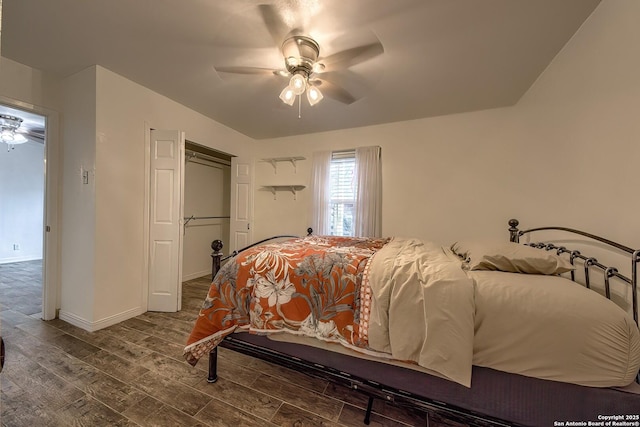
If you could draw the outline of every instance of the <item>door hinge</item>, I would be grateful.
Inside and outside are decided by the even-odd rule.
[[[51,227],[47,225],[45,228],[46,233],[47,232],[50,232],[51,231]]]

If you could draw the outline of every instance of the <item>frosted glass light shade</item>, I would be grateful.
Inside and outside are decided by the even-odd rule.
[[[307,98],[310,105],[313,106],[318,103],[323,99],[323,96],[321,92],[317,87],[313,86],[309,86],[309,87],[307,91]]]
[[[14,133],[12,130],[8,129],[3,129],[1,133],[0,134],[0,139],[5,142],[9,142],[13,143],[14,139]]]
[[[295,101],[295,96],[296,96],[292,87],[290,86],[286,86],[282,91],[279,97],[284,103],[289,105],[292,106]]]
[[[29,140],[23,135],[16,132],[10,129],[4,129],[0,134],[0,140],[8,144],[15,145],[25,143]]]
[[[306,78],[301,74],[295,74],[291,77],[289,85],[292,89],[295,95],[300,95],[305,92],[306,86]]]
[[[12,144],[20,144],[25,143],[28,141],[26,137],[23,135],[18,133],[14,135],[14,139],[12,142]]]

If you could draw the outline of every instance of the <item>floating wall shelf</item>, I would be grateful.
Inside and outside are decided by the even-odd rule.
[[[276,200],[276,195],[278,191],[288,191],[292,192],[294,196],[294,200],[298,199],[297,198],[297,192],[305,188],[305,185],[263,185],[262,188],[270,190],[274,196],[274,200]]]
[[[277,162],[289,162],[293,165],[294,169],[294,173],[297,172],[297,161],[304,160],[307,158],[299,156],[292,157],[283,157],[265,158],[260,160],[271,164],[274,169],[274,173],[277,174]]]

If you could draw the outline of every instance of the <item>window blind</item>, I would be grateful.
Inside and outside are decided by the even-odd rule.
[[[330,195],[331,211],[330,232],[333,235],[348,236],[353,236],[354,231],[353,224],[354,220],[356,189],[356,183],[354,174],[355,168],[355,151],[345,151],[333,152],[331,161],[330,172]]]

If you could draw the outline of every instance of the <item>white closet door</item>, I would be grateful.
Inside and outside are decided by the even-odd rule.
[[[247,158],[233,157],[231,163],[231,185],[232,189],[231,193],[230,226],[230,232],[231,244],[228,251],[244,248],[252,243],[252,232],[251,227],[252,215],[253,161]]]
[[[150,209],[149,282],[148,311],[176,312],[181,308],[182,246],[184,166],[184,133],[173,130],[151,130],[150,187]]]

